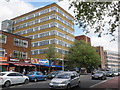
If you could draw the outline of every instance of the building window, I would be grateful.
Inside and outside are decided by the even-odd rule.
[[[1,48],[0,49],[0,57],[5,57],[5,49]]]
[[[14,45],[17,46],[23,47],[27,48],[28,46],[28,41],[24,40],[21,40],[17,38],[14,38]]]
[[[27,59],[27,52],[22,52],[15,50],[13,53],[13,57],[16,58],[21,58],[19,59],[23,58],[21,59]]]
[[[2,34],[0,34],[0,43],[6,43],[7,36]]]

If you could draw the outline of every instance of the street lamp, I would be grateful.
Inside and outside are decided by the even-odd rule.
[[[64,61],[63,50],[63,42],[62,44],[62,69],[64,72]],[[62,42],[64,38],[62,36]],[[67,35],[69,34],[64,34]]]

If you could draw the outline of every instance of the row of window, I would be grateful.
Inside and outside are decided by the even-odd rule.
[[[56,19],[65,24],[71,28],[72,28],[73,30],[74,26],[66,21],[60,17],[54,14],[51,14],[53,15],[43,17],[39,19],[34,20],[20,25],[15,26],[14,29],[14,30],[23,28],[28,26],[42,22],[52,19]]]
[[[107,66],[116,67],[120,66],[120,65],[111,64],[107,64]]]
[[[14,38],[14,45],[17,46],[28,48],[28,41],[19,39],[18,38]]]
[[[33,48],[34,47],[41,46],[51,44],[57,44],[62,46],[69,47],[72,45],[70,44],[69,44],[61,40],[55,39],[48,39],[50,40],[46,40],[35,42],[34,42],[31,44]]]
[[[107,56],[107,59],[117,59],[118,60],[119,59],[120,61],[120,57],[116,56]]]
[[[6,35],[0,34],[0,43],[6,43],[7,37]]]
[[[51,30],[53,31],[49,31],[41,33],[39,33],[34,35],[26,36],[29,38],[33,39],[46,37],[47,36],[56,35],[71,41],[74,41],[75,39],[70,37],[70,36],[67,35],[55,30]]]
[[[27,52],[22,52],[15,50],[13,53],[13,57],[16,58],[28,59],[27,58]]]
[[[31,14],[22,18],[15,20],[14,21],[15,24],[29,19],[33,18],[46,13],[53,11],[55,11],[59,13],[66,18],[71,21],[73,21],[73,19],[66,14],[61,10],[54,6],[54,7],[49,8],[41,11],[34,14]]]
[[[113,60],[107,60],[107,62],[116,63],[120,63],[120,61],[116,60],[117,61]]]
[[[48,48],[42,49],[33,50],[31,51],[31,55],[32,55],[45,54],[47,49]],[[63,50],[59,48],[55,48],[56,52],[63,54],[68,54],[70,52],[67,50]]]
[[[27,59],[27,52],[22,52],[14,50],[13,55],[14,58],[20,58]],[[5,57],[5,49],[1,48],[0,49],[0,57]]]
[[[41,30],[52,27],[56,27],[70,34],[74,35],[74,32],[66,28],[59,24],[55,22],[51,22],[53,23],[50,23],[39,26],[32,28],[30,28],[26,30],[20,31],[13,34],[15,34],[20,35],[30,33],[36,31]]]

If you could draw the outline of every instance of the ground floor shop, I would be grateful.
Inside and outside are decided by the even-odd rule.
[[[8,65],[10,64],[6,63],[0,63],[0,72],[4,71],[8,71]]]
[[[46,65],[34,64],[31,65],[35,65],[35,69],[36,71],[40,71],[45,74],[48,74],[50,69],[50,72],[57,70],[62,70],[62,66],[55,65],[57,66],[53,65],[55,66]]]
[[[34,71],[35,69],[35,65],[34,65],[27,63],[9,63],[9,71],[14,71],[19,72],[25,74],[26,74],[31,71]]]

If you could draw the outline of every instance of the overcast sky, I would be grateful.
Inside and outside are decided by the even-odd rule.
[[[68,10],[69,4],[68,0],[64,0],[59,2],[56,0],[0,0],[0,25],[2,21],[8,19],[10,19],[23,14],[31,11],[46,5],[50,4],[54,2],[61,6],[64,9],[74,16],[74,13],[72,11],[73,9]],[[93,46],[103,46],[105,51],[106,50],[118,51],[118,40],[111,42],[109,41],[113,38],[110,36],[103,36],[102,38],[98,38],[95,34],[91,32],[92,33],[87,34],[87,36],[91,38],[92,47]],[[75,36],[82,35],[84,34],[85,35],[80,28],[77,27],[79,26],[76,26],[74,27],[75,31]],[[117,31],[116,34],[117,36]],[[0,26],[1,28],[1,24]]]

